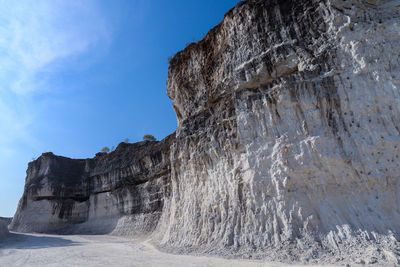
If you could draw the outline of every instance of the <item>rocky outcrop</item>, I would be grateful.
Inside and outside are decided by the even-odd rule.
[[[0,217],[0,221],[2,221],[6,223],[8,225],[11,223],[12,219],[13,218],[4,217]]]
[[[0,241],[4,240],[9,234],[8,227],[8,223],[6,221],[0,220]]]
[[[251,0],[241,2],[226,14],[223,21],[208,33],[204,40],[191,44],[171,60],[167,87],[178,121],[176,137],[170,137],[160,143],[144,143],[118,148],[116,152],[86,160],[72,160],[47,154],[29,165],[25,192],[12,224],[13,229],[29,231],[132,232],[152,232],[153,241],[165,249],[181,252],[197,252],[265,258],[283,261],[398,264],[400,260],[400,177],[399,170],[400,140],[400,1],[342,0],[301,1],[297,0]]]
[[[168,91],[177,115],[178,125],[176,140],[171,147],[171,198],[167,205],[170,219],[164,223],[162,245],[179,249],[226,254],[250,255],[284,260],[303,261],[325,258],[335,261],[385,262],[394,264],[399,262],[400,204],[399,156],[400,152],[400,71],[399,56],[400,38],[399,1],[329,1],[243,1],[226,14],[222,23],[213,29],[202,41],[191,45],[174,57],[169,70]]]
[[[24,232],[69,233],[93,233],[100,234],[112,232],[122,234],[144,234],[152,231],[156,225],[161,213],[165,197],[169,194],[168,187],[170,173],[169,150],[174,134],[159,142],[146,141],[134,144],[121,143],[111,154],[98,153],[95,158],[79,160],[56,156],[51,153],[45,153],[36,160],[30,163],[28,167],[24,194],[19,204],[18,209],[10,226],[12,230]]]

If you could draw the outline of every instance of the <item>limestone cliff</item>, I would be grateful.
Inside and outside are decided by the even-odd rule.
[[[223,22],[212,30],[201,42],[191,45],[175,56],[170,67],[167,92],[172,100],[178,119],[177,137],[171,148],[171,161],[172,195],[168,204],[170,217],[166,224],[162,243],[167,246],[214,253],[236,253],[306,261],[317,258],[334,256],[338,261],[364,255],[366,263],[381,260],[397,263],[399,259],[400,217],[400,176],[399,172],[400,136],[400,63],[400,1],[319,1],[272,0],[241,2],[226,14]]]
[[[113,154],[72,163],[63,158],[62,172],[51,172],[56,168],[48,162],[61,158],[45,155],[28,167],[27,187],[12,225],[17,229],[35,230],[38,221],[64,227],[90,231],[94,225],[82,228],[88,221],[109,220],[117,209],[118,218],[133,216],[130,232],[149,224],[136,219],[138,211],[122,209],[119,202],[137,196],[135,201],[150,202],[148,190],[157,192],[156,220],[146,229],[153,230],[152,240],[167,250],[257,257],[284,261],[399,264],[400,260],[400,176],[399,172],[400,134],[400,1],[346,0],[250,0],[241,2],[227,13],[221,23],[209,32],[202,41],[190,45],[171,59],[167,87],[178,121],[176,136],[160,143],[162,159],[135,170],[135,177],[164,170],[161,178],[130,186],[137,193],[124,195],[114,193],[114,188],[125,191],[124,177],[117,164],[112,164]],[[40,200],[47,204],[38,219],[24,217],[28,210],[37,211]],[[132,152],[125,160],[136,162],[142,152]],[[50,189],[39,187],[34,177],[39,177],[43,184],[53,184]],[[143,218],[154,217],[148,208],[138,213]],[[101,196],[102,204],[95,204],[95,195]],[[30,221],[30,229],[25,229],[25,221]],[[108,193],[114,201],[105,200]]]
[[[66,233],[95,233],[144,234],[153,230],[161,213],[165,197],[169,194],[168,187],[170,173],[169,146],[175,135],[171,135],[160,142],[151,142],[147,141],[134,144],[121,143],[111,154],[101,153],[97,154],[95,158],[78,160],[57,156],[51,153],[45,153],[35,161],[31,162],[28,167],[25,189],[16,213],[11,224],[11,230],[27,232]]]

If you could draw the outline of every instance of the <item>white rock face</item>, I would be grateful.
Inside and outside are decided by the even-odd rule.
[[[163,246],[178,250],[247,255],[293,261],[357,262],[395,264],[400,263],[400,175],[399,171],[400,139],[400,1],[246,1],[228,13],[221,24],[210,32],[204,40],[187,48],[175,56],[169,71],[168,92],[174,104],[178,119],[177,139],[172,148],[172,194],[170,202],[165,207],[165,218],[161,226]]]

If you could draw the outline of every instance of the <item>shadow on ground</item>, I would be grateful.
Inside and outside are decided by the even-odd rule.
[[[38,249],[54,247],[58,247],[77,246],[81,245],[81,243],[72,241],[68,239],[68,237],[39,236],[29,234],[15,233],[10,233],[9,237],[2,241],[0,241],[0,249]]]

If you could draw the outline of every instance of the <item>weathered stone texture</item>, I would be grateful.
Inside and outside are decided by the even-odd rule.
[[[395,264],[399,261],[400,205],[399,169],[400,139],[399,53],[400,49],[399,1],[246,1],[240,3],[225,15],[223,22],[216,27],[200,42],[189,46],[175,56],[169,70],[168,91],[178,118],[177,138],[171,150],[172,176],[171,200],[166,206],[171,218],[166,222],[162,244],[179,249],[227,254],[256,255],[273,259],[311,261],[315,258],[353,262],[361,258],[365,262],[384,261]]]
[[[111,154],[99,153],[92,159],[77,160],[53,155],[52,153],[45,153],[38,159],[30,163],[28,168],[25,191],[11,225],[12,230],[28,232],[83,233],[109,233],[144,234],[152,231],[156,224],[162,210],[164,199],[169,193],[168,188],[170,171],[169,152],[174,135],[172,135],[159,142],[150,142],[146,141],[134,144],[121,143]]]

